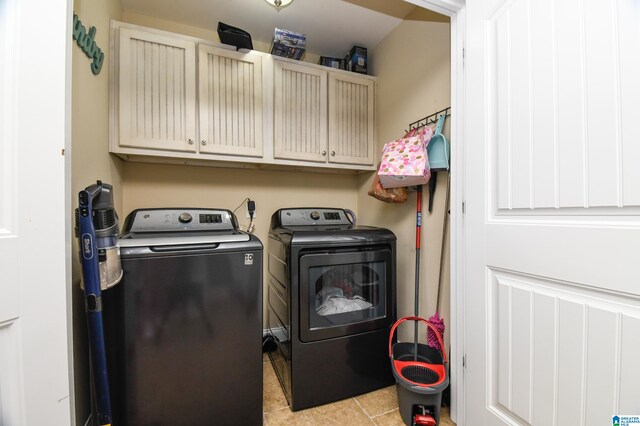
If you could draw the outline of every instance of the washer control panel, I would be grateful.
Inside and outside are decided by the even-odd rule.
[[[341,225],[347,225],[351,224],[344,209],[330,208],[295,208],[293,209],[283,209],[279,210],[279,217],[281,226],[288,226]]]
[[[183,209],[177,208],[169,209],[138,209],[129,214],[125,222],[123,232],[160,232],[183,231],[232,231],[236,229],[234,220],[232,214],[229,210],[217,209],[213,209],[187,208]]]

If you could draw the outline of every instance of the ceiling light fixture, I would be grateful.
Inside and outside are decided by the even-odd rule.
[[[277,8],[285,7],[289,5],[294,0],[264,0],[268,3],[273,6]]]

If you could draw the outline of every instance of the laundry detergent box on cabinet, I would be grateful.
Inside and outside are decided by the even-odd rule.
[[[431,174],[426,147],[433,133],[430,128],[417,135],[403,138],[386,143],[383,149],[381,163],[378,172],[379,179],[381,184],[384,188],[391,188],[402,187],[425,184],[429,181]]]
[[[298,33],[285,29],[275,28],[274,33],[274,37],[271,49],[271,54],[278,56],[300,60],[306,51],[306,35]]]

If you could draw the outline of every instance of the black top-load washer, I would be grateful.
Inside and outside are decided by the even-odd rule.
[[[124,275],[120,284],[103,293],[108,365],[115,425],[258,425],[262,423],[262,244],[255,236],[239,231],[234,215],[228,210],[217,209],[172,208],[135,210],[127,218],[119,244]]]
[[[355,225],[350,211],[338,208],[288,208],[279,210],[272,216],[268,248],[268,325],[270,335],[277,344],[269,356],[292,410],[298,410],[350,397],[390,385],[394,382],[388,355],[388,340],[390,328],[396,318],[395,280],[396,276],[396,236],[387,229]]]

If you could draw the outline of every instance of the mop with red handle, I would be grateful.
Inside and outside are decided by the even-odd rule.
[[[422,210],[422,187],[417,186],[416,252],[415,291],[415,315],[401,318],[392,326],[389,337],[389,354],[393,374],[396,380],[399,410],[404,423],[410,425],[434,426],[439,422],[442,393],[449,383],[447,372],[447,359],[443,341],[439,331],[425,319],[419,317],[420,257]],[[414,342],[394,342],[394,337],[397,326],[406,321],[414,321]],[[418,322],[424,323],[433,333],[440,346],[437,350],[426,344],[418,343]]]
[[[444,252],[446,240],[446,235],[449,213],[450,174],[448,176],[445,203],[444,217],[443,221],[442,234],[438,283],[438,288],[436,300],[437,304],[435,314],[428,318],[428,322],[436,328],[442,337],[443,335],[444,337],[445,327],[444,319],[439,316],[440,300],[440,295],[442,286],[444,263]],[[427,334],[427,344],[433,348],[439,348],[439,344],[434,332],[429,327]]]

